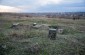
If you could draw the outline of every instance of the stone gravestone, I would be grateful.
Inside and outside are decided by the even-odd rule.
[[[20,24],[18,23],[13,23],[11,27],[12,28],[14,28]]]
[[[49,26],[49,28],[58,29],[58,26]]]
[[[49,29],[49,32],[48,37],[53,40],[57,39],[56,38],[57,29]]]

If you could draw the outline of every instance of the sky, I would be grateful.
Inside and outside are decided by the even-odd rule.
[[[25,13],[34,12],[85,12],[85,0],[0,0],[0,12],[27,12]]]

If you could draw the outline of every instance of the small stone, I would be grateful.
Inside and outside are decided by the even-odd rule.
[[[58,29],[58,33],[61,34],[62,34],[64,30],[62,29]]]
[[[36,26],[37,24],[38,23],[33,23],[33,26]]]

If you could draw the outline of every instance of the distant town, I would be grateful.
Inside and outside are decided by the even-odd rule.
[[[60,18],[73,19],[85,19],[85,12],[62,12],[54,13],[48,12],[50,13],[0,13],[0,16],[8,17],[11,16],[9,17],[20,18],[25,18],[28,17],[26,18],[31,17],[40,17],[53,18]]]

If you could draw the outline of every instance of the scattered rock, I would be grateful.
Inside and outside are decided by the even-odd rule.
[[[11,27],[11,28],[15,28],[20,24],[18,23],[13,23]]]
[[[64,30],[63,29],[59,29],[56,31],[60,34],[62,34]]]
[[[33,23],[33,26],[36,26],[37,24],[38,23]]]

